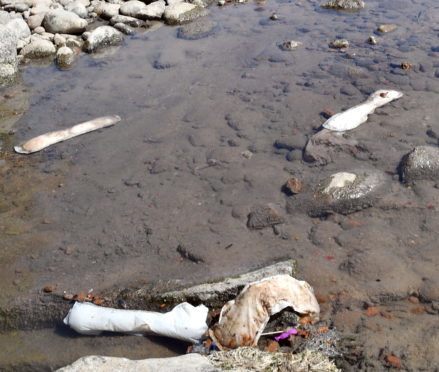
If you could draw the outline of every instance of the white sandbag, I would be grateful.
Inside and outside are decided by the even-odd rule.
[[[308,314],[313,316],[318,320],[320,309],[312,288],[307,282],[297,280],[288,275],[276,275],[247,285],[235,300],[230,301],[224,305],[221,311],[219,322],[209,330],[209,335],[217,344],[221,350],[227,349],[231,349],[243,346],[256,346],[259,339],[270,317],[288,307],[301,314]]]
[[[28,154],[39,151],[53,144],[64,141],[89,132],[113,125],[122,119],[117,115],[113,116],[109,116],[101,117],[75,125],[73,127],[62,130],[50,132],[33,138],[22,144],[14,147],[14,149],[17,153]]]
[[[103,331],[107,331],[127,333],[148,333],[165,336],[191,342],[195,342],[200,339],[207,329],[206,319],[208,312],[208,308],[203,305],[195,307],[190,304],[185,302],[178,305],[171,311],[167,313],[160,313],[147,311],[133,310],[125,310],[102,307],[89,303],[82,303],[76,302],[64,319],[64,323],[79,333],[90,335],[97,335]]]
[[[371,94],[367,100],[361,104],[355,106],[343,112],[331,116],[323,125],[324,128],[334,131],[347,131],[355,128],[367,121],[368,115],[373,113],[375,109],[403,96],[402,92],[391,90],[378,90]]]

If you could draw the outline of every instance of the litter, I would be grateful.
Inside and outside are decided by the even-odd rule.
[[[70,128],[58,131],[51,132],[32,138],[20,146],[15,146],[14,149],[17,153],[28,154],[36,152],[56,143],[61,142],[74,137],[109,126],[113,125],[122,119],[117,115],[113,116],[109,116],[101,117],[85,122],[76,125]]]
[[[373,113],[375,109],[403,96],[403,93],[392,90],[378,90],[370,95],[366,101],[343,112],[331,116],[323,125],[324,128],[334,131],[347,131],[355,128],[367,121],[368,115]]]
[[[270,317],[288,307],[292,307],[297,313],[311,315],[318,321],[320,310],[319,305],[315,297],[311,286],[304,281],[297,280],[288,275],[276,275],[247,285],[235,300],[230,301],[224,305],[221,311],[219,322],[208,331],[210,336],[221,350],[246,346],[256,346],[259,339]]]
[[[201,338],[208,328],[206,322],[208,311],[208,307],[201,305],[195,307],[190,304],[185,302],[178,305],[171,311],[167,313],[160,313],[147,311],[115,309],[97,306],[90,303],[82,303],[76,302],[64,319],[64,323],[80,334],[93,335],[97,335],[104,331],[144,334],[143,333],[160,335],[178,339],[189,342],[195,343]]]
[[[274,337],[275,342],[276,341],[280,341],[279,340],[287,338],[291,335],[296,335],[298,334],[298,330],[294,328],[291,329],[286,331],[278,336]]]

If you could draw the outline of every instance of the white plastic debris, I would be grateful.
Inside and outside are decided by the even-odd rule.
[[[288,307],[301,314],[308,314],[314,317],[318,320],[320,309],[312,288],[307,282],[297,280],[288,275],[276,275],[247,285],[235,300],[230,301],[224,305],[221,311],[219,322],[209,330],[209,335],[217,344],[220,349],[231,349],[243,346],[256,346],[259,339],[270,317]]]
[[[370,95],[366,101],[343,112],[335,114],[326,121],[323,125],[324,128],[335,131],[347,131],[355,128],[367,121],[369,114],[373,113],[375,109],[403,96],[403,93],[392,90],[378,90]]]
[[[20,146],[15,146],[14,149],[17,153],[28,154],[39,151],[51,145],[89,132],[113,125],[122,119],[118,115],[110,116],[101,117],[85,122],[76,125],[68,129],[50,132],[33,138],[29,140]]]
[[[95,335],[99,334],[103,331],[107,331],[127,333],[144,333],[160,335],[178,339],[190,342],[196,342],[200,339],[207,329],[206,319],[208,312],[208,308],[203,305],[195,307],[190,304],[185,302],[178,305],[171,311],[167,313],[160,313],[147,311],[133,310],[125,310],[101,307],[90,303],[82,303],[76,302],[64,319],[64,323],[79,333],[89,335]]]

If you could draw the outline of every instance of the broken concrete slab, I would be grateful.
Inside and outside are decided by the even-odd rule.
[[[289,260],[276,263],[254,271],[231,278],[227,278],[222,281],[197,285],[177,291],[166,292],[160,295],[155,297],[155,301],[166,303],[174,303],[187,301],[193,304],[198,304],[202,303],[210,307],[221,307],[226,302],[232,299],[238,295],[245,285],[262,279],[271,276],[283,274],[294,276],[297,270],[297,262],[294,260]]]

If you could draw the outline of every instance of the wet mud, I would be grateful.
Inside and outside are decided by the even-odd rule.
[[[439,75],[437,28],[439,9],[434,1],[368,1],[365,10],[353,14],[322,9],[316,1],[271,1],[210,8],[209,24],[182,30],[169,26],[130,37],[121,47],[103,55],[82,55],[72,70],[60,70],[53,66],[27,66],[21,71],[29,107],[14,126],[4,124],[0,142],[0,210],[2,350],[15,350],[0,357],[2,370],[54,369],[89,353],[141,358],[182,353],[185,347],[132,336],[78,337],[64,330],[59,317],[44,304],[53,296],[91,291],[104,296],[127,288],[202,282],[247,271],[287,257],[298,260],[299,276],[311,284],[321,302],[322,318],[340,331],[346,343],[345,357],[338,362],[345,371],[390,369],[389,355],[397,357],[404,371],[432,371],[438,364],[438,340],[439,284],[437,243],[439,189],[435,180],[417,180],[411,185],[401,183],[398,169],[401,159],[418,145],[437,146]],[[367,168],[385,173],[390,186],[373,206],[348,215],[332,213],[312,218],[298,203],[297,210],[286,207],[295,195],[286,194],[283,185],[292,177],[299,179],[305,192],[333,173]],[[345,134],[348,146],[332,147],[324,162],[303,160],[304,146],[326,120],[322,112],[339,112],[363,101],[371,92],[385,87],[403,92],[404,97],[376,110],[365,124]],[[13,145],[42,133],[60,129],[97,117],[117,114],[123,118],[119,125],[66,141],[29,156],[11,153]],[[23,307],[35,322],[8,323],[7,314]],[[341,37],[350,40],[347,50],[331,49],[328,44]],[[249,214],[267,210],[273,215],[258,217],[256,228],[249,228]],[[285,40],[299,40],[303,45],[290,51],[279,48]],[[383,34],[375,32],[379,24],[397,24],[397,30]],[[43,286],[57,286],[53,294],[42,293]],[[377,38],[376,46],[366,42],[371,34]],[[409,62],[412,68],[402,70],[401,63]]]

